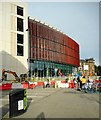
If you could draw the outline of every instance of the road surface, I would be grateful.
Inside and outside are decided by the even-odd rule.
[[[27,111],[23,114],[15,117],[14,118],[50,118],[99,118],[99,107],[100,103],[99,98],[99,94],[97,93],[90,94],[86,93],[83,93],[74,89],[62,88],[37,88],[35,89],[28,89],[27,92],[28,103],[28,107]],[[8,96],[6,92],[3,94],[2,100],[3,99],[2,105],[3,111],[3,118],[8,118],[9,114]]]

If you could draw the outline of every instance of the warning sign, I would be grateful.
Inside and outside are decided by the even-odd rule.
[[[22,110],[23,108],[23,100],[19,100],[18,103],[18,110]]]

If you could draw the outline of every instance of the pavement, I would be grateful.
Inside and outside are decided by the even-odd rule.
[[[64,88],[38,88],[34,89],[28,89],[27,91],[28,107],[26,112],[18,116],[12,118],[18,118],[16,119],[25,118],[44,118],[45,120],[48,118],[99,118],[100,114],[100,108],[101,104],[100,101],[99,96],[101,96],[101,93],[100,95],[97,93],[89,94],[87,93],[83,93],[74,89]],[[8,101],[9,95],[8,96],[9,91],[6,91],[1,94],[3,94],[1,99],[0,100],[2,99],[2,104],[0,107],[2,108],[2,112],[3,118],[9,118],[9,99]]]

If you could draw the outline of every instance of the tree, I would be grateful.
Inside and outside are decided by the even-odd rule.
[[[100,75],[101,77],[101,66],[96,66],[95,64],[95,71],[99,77]]]

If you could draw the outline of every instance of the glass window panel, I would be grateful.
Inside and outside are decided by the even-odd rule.
[[[23,56],[23,46],[17,45],[17,56]]]
[[[23,44],[23,35],[19,34],[17,34],[17,43],[22,44]]]
[[[23,16],[23,8],[18,6],[17,7],[17,15],[19,15]]]

